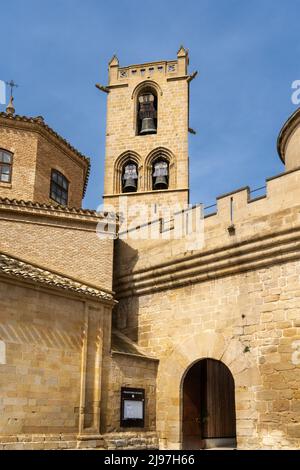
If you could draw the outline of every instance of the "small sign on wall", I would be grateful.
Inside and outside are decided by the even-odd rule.
[[[6,346],[4,342],[0,340],[0,365],[5,365],[6,363]]]
[[[121,427],[144,427],[145,417],[145,389],[127,388],[121,388]]]

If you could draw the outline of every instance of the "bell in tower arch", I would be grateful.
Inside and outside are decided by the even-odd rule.
[[[129,163],[125,165],[124,172],[122,180],[123,186],[123,193],[134,192],[138,191],[137,190],[137,182],[138,178],[137,169],[136,165],[133,163]]]
[[[157,113],[154,105],[155,99],[154,95],[151,93],[147,93],[139,96],[139,118],[141,122],[141,126],[140,135],[153,134],[157,132],[155,121],[157,116]]]
[[[157,161],[154,165],[154,171],[153,176],[154,182],[153,189],[155,190],[168,189],[168,163],[164,161]]]

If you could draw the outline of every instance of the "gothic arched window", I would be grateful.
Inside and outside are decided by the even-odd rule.
[[[140,135],[157,134],[157,107],[158,103],[156,91],[150,87],[144,87],[138,96],[137,103],[137,134]]]
[[[124,165],[123,167],[122,176],[122,191],[123,193],[136,192],[138,187],[138,169],[136,164],[132,161],[128,160]]]
[[[53,170],[52,169],[51,174],[51,175],[50,198],[57,202],[59,204],[67,206],[68,202],[69,183],[65,176],[57,170]]]
[[[169,164],[165,158],[159,157],[153,162],[152,167],[152,188],[153,190],[157,190],[168,189],[169,187]]]

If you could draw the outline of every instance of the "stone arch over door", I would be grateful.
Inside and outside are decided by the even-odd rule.
[[[202,359],[210,358],[224,363],[230,370],[235,382],[237,413],[237,441],[239,441],[239,430],[242,434],[242,429],[239,428],[239,401],[240,391],[246,390],[249,402],[255,399],[255,387],[261,382],[254,352],[244,353],[245,347],[237,338],[227,338],[222,334],[209,330],[197,333],[182,341],[170,344],[166,356],[161,358],[158,374],[157,403],[157,428],[159,435],[161,449],[182,449],[182,388],[185,375],[192,365]]]

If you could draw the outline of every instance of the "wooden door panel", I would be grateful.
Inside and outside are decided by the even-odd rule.
[[[221,362],[210,359],[206,361],[206,395],[208,416],[207,423],[203,437],[208,438],[229,438],[235,436],[235,413],[234,390],[234,382],[231,374],[227,367]]]
[[[197,367],[193,367],[188,373],[184,382],[183,395],[183,445],[185,450],[201,448],[201,436],[200,409],[201,398],[200,393],[200,375]]]
[[[200,361],[189,370],[184,381],[183,388],[183,420],[182,424],[183,440],[183,445],[184,449],[196,449],[202,448],[206,439],[211,439],[234,438],[236,435],[236,426],[235,403],[234,381],[232,375],[227,367],[221,362],[211,359],[206,359]]]

